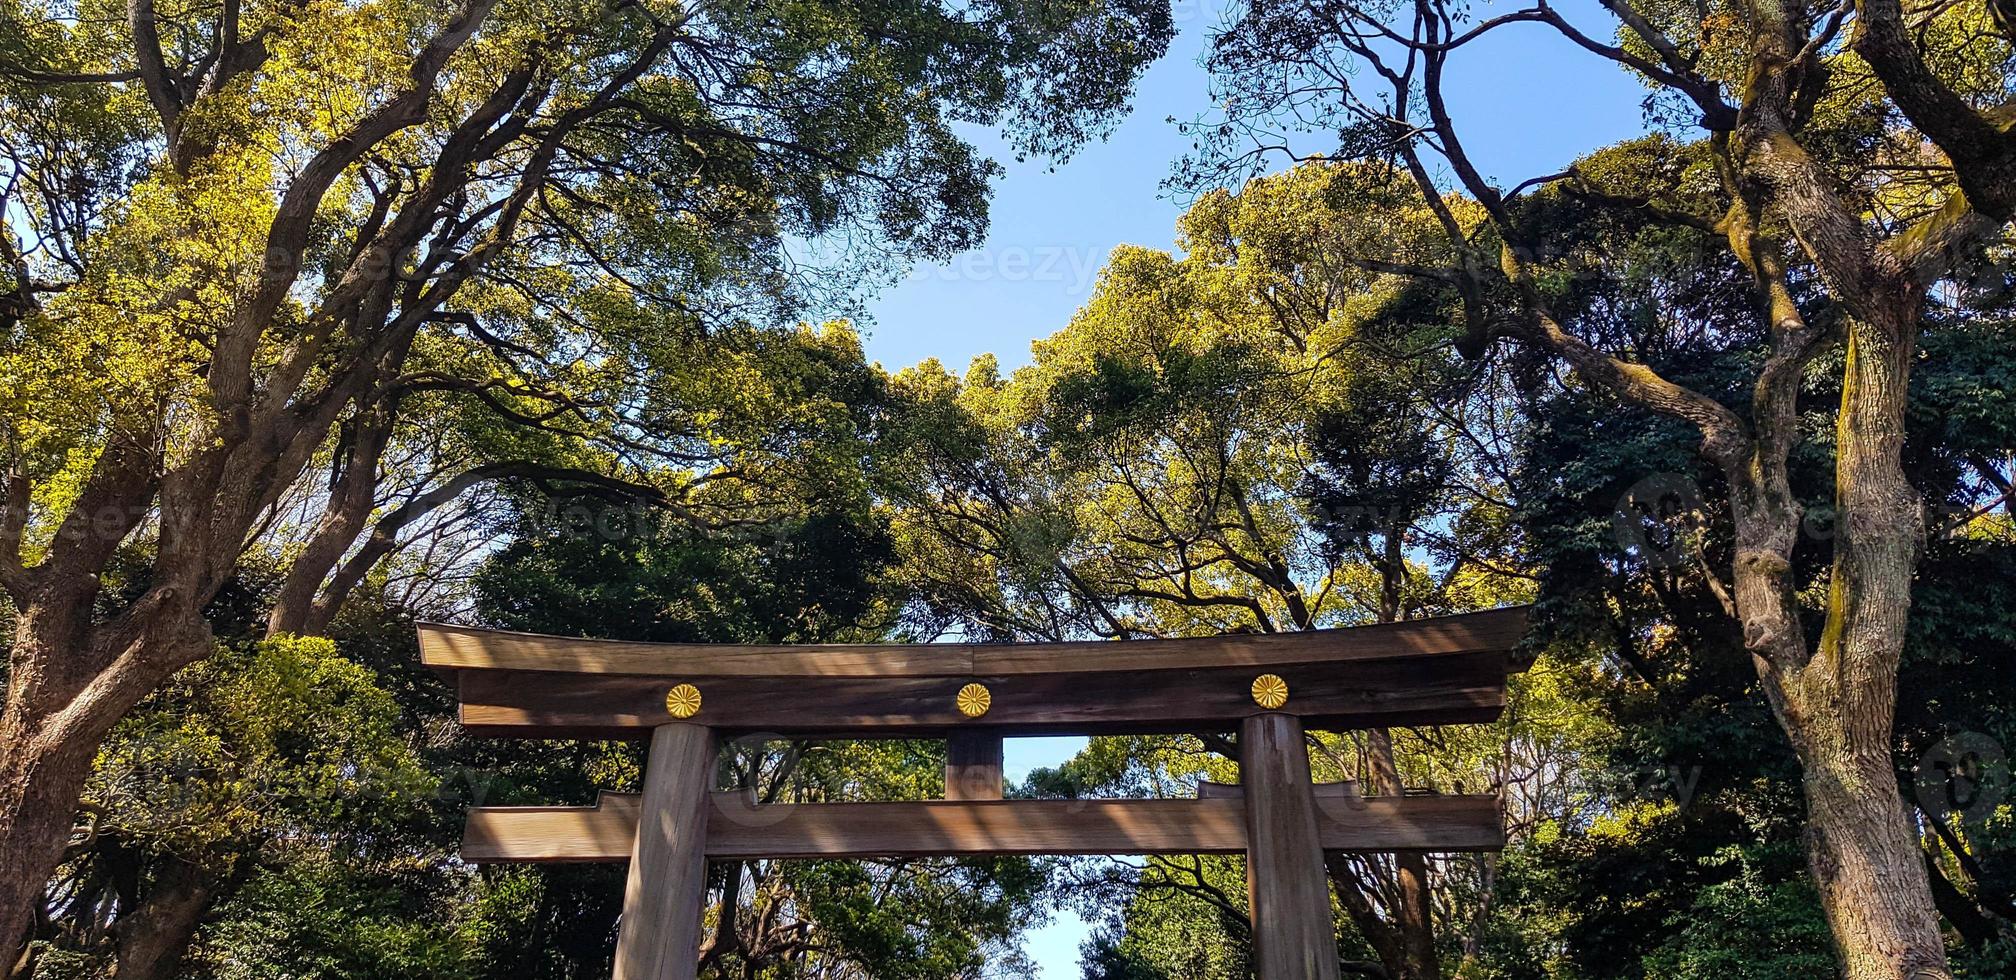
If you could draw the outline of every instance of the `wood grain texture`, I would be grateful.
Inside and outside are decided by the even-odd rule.
[[[1244,720],[1239,742],[1242,803],[1248,831],[1247,874],[1255,972],[1259,980],[1339,980],[1340,973],[1329,887],[1324,868],[1319,806],[1312,787],[1307,745],[1299,718],[1270,712]]]
[[[706,853],[713,858],[838,858],[994,855],[1240,853],[1247,849],[1245,805],[1241,798],[1067,801],[1041,800],[833,804],[753,807],[742,793],[716,793],[707,823]],[[1335,794],[1315,798],[1322,849],[1370,852],[1402,851],[1469,852],[1503,848],[1499,802],[1492,796],[1365,798]],[[476,808],[469,811],[461,857],[472,863],[614,862],[628,859],[640,809],[638,796],[610,794],[595,807]]]
[[[1004,794],[1004,740],[999,732],[991,730],[969,730],[951,733],[947,739],[947,762],[945,774],[945,800],[1000,800]]]
[[[1357,780],[1315,783],[1311,789],[1321,806],[1325,800],[1347,800],[1363,798]],[[1197,786],[1197,797],[1201,799],[1242,799],[1245,791],[1240,784],[1227,784],[1201,780]]]
[[[1341,629],[1177,639],[978,645],[932,644],[782,645],[663,644],[571,638],[427,623],[418,625],[423,664],[446,672],[504,670],[636,675],[691,680],[730,677],[870,678],[1004,676],[1111,671],[1175,670],[1327,663],[1511,650],[1525,632],[1526,606],[1463,615]]]
[[[1525,634],[1529,608],[1523,606],[1446,617],[1336,629],[1267,634],[1238,634],[1198,638],[1112,642],[1029,644],[976,647],[976,672],[997,675],[1044,674],[1083,671],[1153,671],[1226,667],[1267,668],[1278,666],[1424,657],[1492,651],[1509,653]]]
[[[1200,670],[1121,671],[936,678],[834,678],[811,684],[801,678],[724,678],[698,682],[705,705],[690,721],[734,733],[761,732],[802,737],[930,737],[981,727],[1018,734],[1132,734],[1232,730],[1242,719],[1263,711],[1250,699],[1251,667]],[[1327,729],[1490,722],[1501,713],[1504,701],[1505,654],[1486,652],[1272,667],[1294,692],[1282,711],[1304,718],[1306,727]],[[632,675],[470,670],[460,672],[461,723],[473,734],[506,737],[636,738],[671,719],[664,697],[676,679]],[[954,706],[957,690],[976,679],[992,691],[992,708],[982,719],[968,719]]]
[[[634,812],[634,848],[627,879],[614,966],[614,980],[695,980],[706,883],[706,842],[710,795],[716,766],[715,738],[709,728],[673,723],[654,732],[646,770],[644,792]]]
[[[467,810],[460,857],[469,863],[571,863],[627,861],[634,846],[641,797],[635,794],[604,794],[593,807],[547,806],[507,807],[478,807]]]
[[[694,680],[723,677],[857,677],[950,676],[972,672],[970,646],[943,644],[802,645],[672,644],[576,638],[425,623],[418,625],[423,664],[438,670],[516,670],[603,674],[633,674]]]

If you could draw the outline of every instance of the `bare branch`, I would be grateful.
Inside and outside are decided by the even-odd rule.
[[[675,513],[691,516],[658,488],[588,471],[527,461],[512,461],[481,465],[465,471],[402,504],[381,518],[361,547],[336,570],[304,620],[303,628],[312,633],[325,630],[355,587],[385,558],[402,547],[401,535],[406,528],[480,483],[521,478],[543,486],[556,483],[577,484],[605,493],[667,507]]]
[[[1718,85],[1697,73],[1675,45],[1624,0],[1604,0],[1604,4],[1661,55],[1662,63],[1654,63],[1614,45],[1603,43],[1585,34],[1549,7],[1545,20],[1565,37],[1586,50],[1633,69],[1687,96],[1700,111],[1703,128],[1724,132],[1735,127],[1738,116],[1737,109],[1726,102]]]

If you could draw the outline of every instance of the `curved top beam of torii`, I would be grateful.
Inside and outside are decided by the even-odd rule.
[[[983,726],[1005,734],[1138,734],[1229,729],[1247,717],[1270,710],[1298,716],[1309,728],[1338,728],[1488,722],[1502,712],[1510,654],[1525,632],[1527,606],[1479,613],[1342,629],[1162,640],[1005,644],[734,645],[646,643],[569,638],[421,623],[422,662],[453,677],[459,686],[463,724],[477,734],[524,737],[644,737],[656,726],[680,720],[728,731],[855,737],[915,737]],[[1285,703],[1261,693],[1265,677],[1285,687]]]

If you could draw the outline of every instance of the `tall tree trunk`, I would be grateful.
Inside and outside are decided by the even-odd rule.
[[[155,876],[143,901],[124,912],[113,930],[116,938],[114,974],[117,980],[171,980],[207,911],[236,876],[217,874],[199,864],[171,857]]]
[[[1850,980],[1913,980],[1951,976],[1916,829],[1900,795],[1892,754],[1897,682],[1922,535],[1923,504],[1902,469],[1904,425],[1919,303],[1913,294],[1894,304],[1887,322],[1850,321],[1842,404],[1837,423],[1836,496],[1838,519],[1826,622],[1814,655],[1784,686],[1779,708],[1802,761],[1809,814],[1808,856]]]
[[[1341,904],[1379,960],[1384,975],[1395,980],[1404,975],[1408,954],[1406,944],[1393,924],[1381,916],[1368,895],[1369,890],[1345,854],[1332,852],[1325,855],[1326,868]]]
[[[108,624],[77,628],[90,611],[96,588],[87,588],[29,604],[17,618],[4,710],[0,712],[0,956],[11,961],[19,953],[67,847],[76,811],[100,743],[132,706],[175,671],[209,650],[212,642],[206,620],[171,590],[152,590]]]
[[[1431,891],[1426,856],[1418,851],[1395,854],[1397,905],[1394,911],[1403,960],[1398,975],[1402,980],[1441,980],[1442,973],[1436,948]],[[1391,623],[1404,618],[1403,600],[1407,574],[1405,539],[1415,517],[1407,514],[1407,520],[1385,530],[1381,567],[1382,585],[1380,622]],[[1368,732],[1374,791],[1380,795],[1405,796],[1405,785],[1399,774],[1389,729],[1379,728]]]
[[[9,711],[0,725],[0,955],[11,963],[24,947],[44,897],[46,885],[61,862],[69,840],[77,804],[97,749],[97,741],[73,741],[52,735],[32,718]]]
[[[1440,980],[1442,974],[1435,944],[1431,889],[1425,855],[1405,853],[1395,855],[1391,894],[1394,903],[1384,916],[1374,904],[1372,892],[1343,855],[1327,855],[1326,864],[1334,888],[1345,910],[1378,957],[1384,974],[1394,980]],[[1406,568],[1404,547],[1405,533],[1411,525],[1411,517],[1382,529],[1383,547],[1371,555],[1381,578],[1379,622],[1390,623],[1402,618]],[[1389,730],[1381,728],[1367,732],[1369,764],[1366,783],[1374,795],[1403,797],[1406,788],[1399,774]],[[1297,624],[1308,629],[1313,623],[1304,622]]]
[[[1850,321],[1843,391],[1836,432],[1836,528],[1824,624],[1817,643],[1808,645],[1799,629],[1789,565],[1790,529],[1761,513],[1738,510],[1737,596],[1746,637],[1772,705],[1801,762],[1808,817],[1806,839],[1809,862],[1848,980],[1940,980],[1951,976],[1917,830],[1901,796],[1892,755],[1895,704],[1913,580],[1922,542],[1923,504],[1902,468],[1905,409],[1916,326],[1917,298],[1900,298],[1883,322]],[[1764,554],[1766,540],[1782,550]]]
[[[1436,948],[1431,894],[1426,856],[1418,852],[1402,852],[1394,855],[1397,901],[1394,915],[1401,961],[1396,976],[1402,980],[1441,980],[1442,973]],[[1378,795],[1403,796],[1406,790],[1399,775],[1389,730],[1373,729],[1368,734],[1374,789]]]
[[[1808,814],[1807,845],[1812,872],[1839,948],[1848,980],[1941,980],[1951,977],[1922,851],[1899,793],[1886,739],[1880,756],[1853,750],[1839,743],[1822,754],[1803,753]]]
[[[367,524],[374,505],[382,456],[391,436],[399,400],[395,394],[373,398],[342,426],[339,450],[326,506],[313,532],[288,569],[269,615],[267,635],[310,632],[327,624],[313,622],[319,590]]]

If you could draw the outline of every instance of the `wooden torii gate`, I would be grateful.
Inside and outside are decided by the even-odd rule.
[[[615,980],[691,980],[695,975],[709,860],[976,855],[1245,853],[1257,973],[1261,980],[1335,980],[1340,976],[1323,851],[1483,851],[1504,846],[1496,796],[1361,797],[1350,784],[1313,784],[1303,731],[1489,722],[1502,713],[1510,652],[1525,631],[1526,609],[1514,609],[1339,630],[1169,640],[996,645],[697,645],[586,640],[429,624],[419,626],[423,660],[458,684],[462,725],[480,736],[555,738],[651,738],[642,795],[606,795],[593,807],[481,807],[470,810],[461,853],[468,862],[630,862],[614,972]],[[1205,785],[1196,799],[1002,800],[1002,737],[1037,734],[1145,734],[1226,731],[1239,729],[1240,786]],[[944,801],[752,806],[741,793],[714,792],[717,739],[750,732],[809,738],[944,737],[949,747]]]

